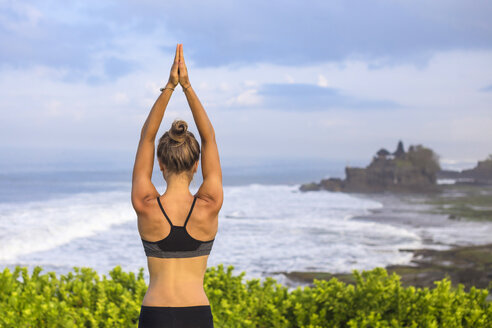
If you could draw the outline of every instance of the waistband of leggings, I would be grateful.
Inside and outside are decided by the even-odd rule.
[[[150,309],[163,309],[182,310],[203,309],[211,309],[210,305],[205,305],[185,306],[153,306],[141,305],[141,308]]]

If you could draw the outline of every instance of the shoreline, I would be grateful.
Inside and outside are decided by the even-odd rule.
[[[402,286],[411,286],[425,288],[435,288],[434,281],[449,277],[454,288],[461,282],[467,292],[471,286],[489,290],[488,300],[492,300],[492,237],[485,242],[465,242],[447,243],[434,239],[435,236],[422,236],[422,246],[414,249],[399,249],[400,252],[412,252],[413,256],[408,264],[391,264],[384,267],[390,275],[394,272],[401,277]],[[466,222],[472,220],[455,220],[448,211],[444,211],[436,205],[436,195],[417,193],[386,193],[349,193],[357,197],[380,202],[383,206],[377,209],[370,209],[367,214],[352,217],[353,220],[369,221],[419,229],[444,227],[459,222]],[[334,277],[346,283],[354,284],[354,278],[351,272],[336,273],[312,271],[282,271],[274,273],[285,275],[290,287],[305,286],[313,286],[313,279],[328,280]],[[442,197],[456,196],[456,188],[463,194],[459,195],[467,200],[477,194],[476,189],[469,190],[464,192],[459,188],[444,186],[443,191],[438,197],[442,204]],[[492,194],[492,189],[486,187],[484,193]],[[490,222],[481,222],[485,224]]]
[[[471,246],[459,246],[446,250],[423,249],[411,250],[407,250],[413,252],[413,257],[409,265],[388,265],[385,268],[390,276],[394,272],[401,277],[401,284],[406,287],[411,286],[422,288],[435,288],[434,281],[449,277],[453,286],[456,287],[460,283],[464,285],[465,291],[469,291],[472,286],[482,289],[488,289],[490,293],[488,299],[492,301],[492,243],[490,244]],[[294,287],[307,285],[313,287],[313,279],[326,280],[336,278],[341,281],[352,284],[355,282],[352,273],[338,273],[303,271],[297,271],[283,272],[277,272],[285,275],[289,281]]]

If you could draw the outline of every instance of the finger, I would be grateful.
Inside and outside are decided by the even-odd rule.
[[[174,72],[178,70],[179,66],[179,58],[178,56],[177,60],[174,61],[171,67],[171,71]]]
[[[185,63],[185,62],[183,54],[183,44],[181,44],[180,51],[180,63],[181,61],[184,65]]]
[[[178,63],[179,61],[179,44],[177,44],[175,56],[174,61],[174,63]]]

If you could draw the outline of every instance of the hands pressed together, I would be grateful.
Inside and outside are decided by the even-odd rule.
[[[168,85],[172,86],[173,88],[180,84],[184,90],[191,85],[189,79],[187,69],[183,55],[183,44],[177,44],[175,57],[171,70]]]

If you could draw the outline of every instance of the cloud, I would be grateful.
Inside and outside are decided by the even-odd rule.
[[[335,88],[324,87],[312,84],[300,83],[266,83],[259,88],[257,95],[263,98],[262,106],[266,108],[273,109],[302,111],[323,110],[333,108],[352,109],[395,109],[403,107],[393,101],[385,100],[378,100],[364,99],[349,95]]]
[[[125,58],[126,46],[121,44],[122,35],[131,36],[123,24],[120,29],[113,27],[110,19],[104,19],[96,12],[91,15],[82,3],[65,4],[59,7],[53,8],[58,4],[18,2],[3,2],[0,11],[0,42],[2,46],[0,52],[0,67],[4,69],[14,68],[19,69],[42,66],[54,68],[62,72],[62,79],[66,82],[74,82],[85,81],[92,83],[118,79],[123,76],[138,68],[137,62],[132,59]],[[114,55],[120,52],[124,55]]]
[[[373,69],[409,62],[420,66],[425,65],[435,52],[457,49],[492,49],[492,34],[488,13],[492,12],[492,2],[483,1],[474,3],[456,0],[377,1],[349,0],[295,2],[297,1],[260,1],[236,2],[232,5],[217,1],[137,2],[133,1],[101,2],[88,0],[62,3],[26,1],[3,2],[0,11],[0,58],[2,66],[21,67],[41,65],[68,70],[66,81],[88,80],[89,84],[123,76],[138,65],[116,65],[110,58],[117,58],[128,63],[143,60],[136,51],[144,44],[167,54],[174,53],[177,41],[184,44],[185,53],[196,67],[243,66],[258,63],[269,63],[288,66],[302,66],[353,59],[370,62]],[[94,73],[94,69],[103,70]]]
[[[262,99],[258,95],[258,90],[254,89],[248,89],[233,97],[227,100],[226,100],[225,104],[230,107],[240,107],[255,106],[255,107],[261,104],[262,103]]]
[[[233,4],[215,1],[158,2],[140,1],[98,2],[93,0],[64,2],[28,1],[1,1],[0,15],[0,146],[21,147],[125,149],[132,159],[141,127],[167,78],[177,42],[183,43],[192,82],[221,139],[224,156],[325,156],[369,158],[378,147],[402,138],[406,142],[428,144],[454,158],[482,158],[489,153],[492,125],[488,95],[476,91],[491,92],[492,31],[489,17],[492,7],[490,2],[436,1],[337,0],[326,2],[253,1]],[[184,115],[191,123],[193,118],[184,94],[178,88],[168,106],[161,130],[169,127],[173,118]],[[292,142],[292,132],[300,129],[310,133],[300,134]]]
[[[140,8],[141,12],[154,12],[148,19],[162,21],[176,35],[196,64],[203,67],[228,65],[241,66],[253,63],[266,62],[281,65],[303,66],[329,61],[340,61],[346,59],[374,61],[373,68],[410,62],[420,66],[425,65],[434,52],[465,49],[490,49],[492,45],[492,32],[488,13],[492,12],[492,3],[483,1],[474,3],[456,0],[416,1],[366,1],[362,0],[314,1],[253,1],[216,6],[211,2],[198,2],[147,3]],[[165,47],[166,52],[173,50]]]
[[[325,76],[324,76],[321,74],[319,74],[318,77],[318,86],[323,87],[328,87],[329,85],[329,83]]]
[[[48,17],[33,6],[25,4],[21,6],[11,1],[10,6],[6,6],[1,9],[0,32],[0,43],[4,45],[0,53],[1,64],[17,67],[25,67],[35,64],[56,67],[67,67],[78,70],[86,70],[90,65],[93,51],[107,46],[110,32],[106,24],[88,21],[84,22],[70,23]],[[38,12],[34,20],[32,12]]]

